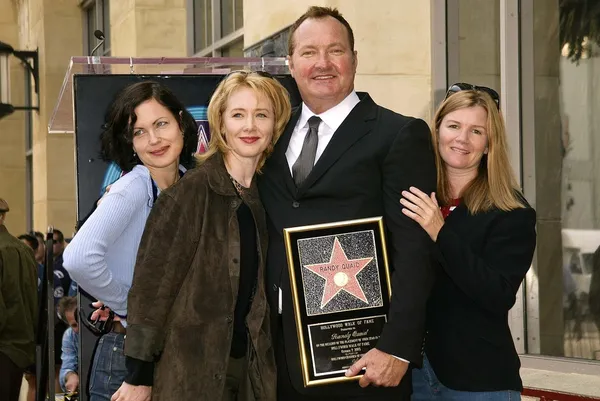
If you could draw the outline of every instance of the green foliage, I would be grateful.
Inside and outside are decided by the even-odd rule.
[[[559,0],[560,16],[560,39],[561,47],[568,43],[569,50],[568,57],[572,62],[578,62],[584,53],[589,50],[584,44],[584,39],[600,45],[600,0]]]

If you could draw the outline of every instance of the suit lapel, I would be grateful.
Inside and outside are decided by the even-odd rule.
[[[370,132],[375,123],[377,115],[377,106],[367,93],[358,93],[361,101],[354,108],[336,131],[321,156],[300,188],[298,188],[297,196],[299,197],[305,192],[357,141],[369,132]]]
[[[291,118],[276,145],[272,156],[278,174],[282,174],[286,186],[292,195],[296,193],[296,187],[290,172],[288,162],[285,154],[289,145],[292,133],[301,114],[302,108],[297,106],[292,112]]]

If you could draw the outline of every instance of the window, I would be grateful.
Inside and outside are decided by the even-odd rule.
[[[84,15],[84,51],[89,55],[101,41],[95,37],[94,32],[99,29],[104,34],[105,40],[103,44],[94,52],[94,55],[101,56],[110,56],[110,25],[109,0],[86,0],[81,3],[81,7]]]
[[[586,12],[585,3],[566,1],[540,2],[447,0],[444,18],[446,47],[442,56],[447,84],[463,81],[495,88],[501,95],[501,106],[506,122],[512,167],[521,183],[526,197],[537,210],[537,251],[531,268],[519,293],[509,322],[518,353],[555,357],[600,360],[600,119],[597,112],[600,108],[600,44],[594,37],[592,16]],[[443,88],[436,86],[443,97]]]
[[[205,57],[243,57],[243,0],[188,0],[192,11],[188,14],[192,16],[191,24],[193,28],[192,41],[190,48],[192,53],[198,56]]]

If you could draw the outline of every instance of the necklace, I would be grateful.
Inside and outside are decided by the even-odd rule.
[[[241,195],[245,192],[246,188],[244,187],[236,180],[229,174],[229,177],[235,188],[239,196],[243,196]]]

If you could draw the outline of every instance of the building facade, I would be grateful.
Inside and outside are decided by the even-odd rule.
[[[578,362],[600,360],[600,334],[588,302],[591,286],[592,273],[599,270],[600,222],[600,141],[600,52],[597,44],[585,42],[585,51],[576,62],[568,58],[569,48],[561,44],[561,18],[566,13],[559,0],[381,0],[369,3],[359,0],[69,0],[0,0],[0,40],[20,49],[38,49],[40,61],[39,112],[16,112],[0,121],[0,194],[12,206],[7,225],[14,234],[34,228],[43,231],[51,224],[70,235],[76,220],[73,134],[48,134],[47,126],[71,56],[88,54],[99,43],[93,32],[100,29],[107,39],[94,54],[127,57],[203,57],[286,56],[288,28],[310,5],[337,6],[353,27],[359,59],[356,88],[370,93],[376,102],[396,111],[429,120],[451,82],[466,82],[492,87],[501,94],[501,109],[507,124],[513,166],[527,198],[538,212],[538,245],[536,257],[510,317],[515,346],[522,355],[558,357],[556,362],[600,372],[600,364]],[[32,84],[15,58],[11,65],[12,102],[16,104],[38,99],[26,86]]]

